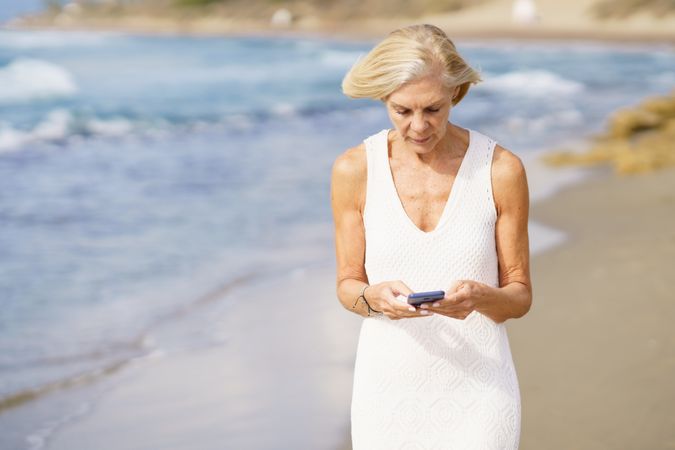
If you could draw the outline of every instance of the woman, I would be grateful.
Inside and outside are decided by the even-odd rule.
[[[350,97],[381,99],[385,105],[394,128],[374,134],[338,157],[333,166],[331,195],[336,231],[337,295],[344,308],[364,316],[356,355],[351,412],[353,450],[434,449],[516,449],[520,433],[520,396],[504,321],[526,315],[531,303],[527,222],[529,200],[525,171],[519,158],[487,137],[449,122],[450,111],[465,97],[471,84],[480,81],[479,75],[467,65],[443,31],[431,25],[417,25],[396,30],[353,66],[343,81],[343,92]],[[409,306],[406,297],[413,292],[445,290],[445,298],[416,307]]]

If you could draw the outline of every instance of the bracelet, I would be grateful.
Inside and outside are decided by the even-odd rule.
[[[368,316],[371,316],[371,312],[373,312],[377,314],[381,314],[383,313],[372,308],[366,299],[364,294],[366,289],[371,286],[366,284],[362,289],[353,306],[352,305],[352,309],[354,309],[359,300],[362,299],[365,304],[366,304],[368,312]]]

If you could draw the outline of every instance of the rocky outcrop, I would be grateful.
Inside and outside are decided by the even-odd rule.
[[[605,133],[595,138],[589,150],[582,153],[570,151],[558,151],[546,155],[543,160],[553,165],[581,165],[588,166],[602,164],[610,164],[618,174],[626,174],[647,172],[661,168],[675,165],[675,90],[668,95],[646,99],[634,108],[618,110],[611,116]]]

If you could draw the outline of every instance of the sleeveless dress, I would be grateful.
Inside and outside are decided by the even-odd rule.
[[[383,315],[364,318],[361,326],[355,363],[351,409],[352,443],[354,450],[428,450],[517,449],[520,435],[520,394],[505,326],[475,311],[463,321],[436,314],[427,317],[392,320]],[[367,154],[367,192],[363,216],[366,242],[365,267],[370,284],[400,279],[414,291],[445,290],[453,280],[473,280],[498,288],[498,263],[495,241],[495,223],[497,216],[491,188],[491,163],[496,142],[471,129],[469,144],[438,225],[430,233],[420,230],[406,214],[395,187],[388,158],[388,128],[364,140]]]

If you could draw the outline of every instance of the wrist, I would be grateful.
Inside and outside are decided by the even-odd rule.
[[[366,297],[366,293],[367,289],[371,287],[370,285],[366,284],[361,288],[359,295],[354,303],[353,309],[356,307],[357,303],[361,302],[365,307],[365,314],[361,314],[365,316],[381,315],[383,313],[375,309],[371,306],[371,304]]]
[[[475,297],[474,304],[474,309],[480,313],[489,317],[494,316],[494,306],[497,304],[503,304],[500,302],[507,302],[508,299],[500,289],[487,285],[479,284],[473,287],[479,289],[478,293]]]

